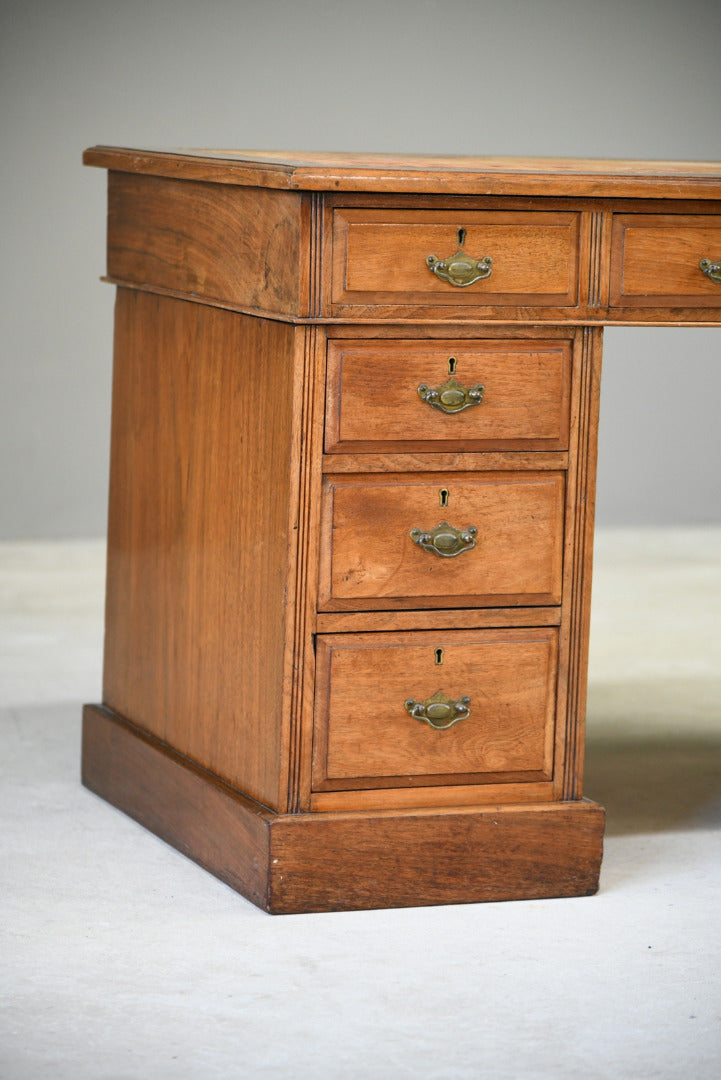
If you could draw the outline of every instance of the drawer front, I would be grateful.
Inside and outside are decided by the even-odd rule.
[[[612,252],[611,305],[633,307],[673,306],[680,307],[721,307],[721,222],[718,217],[702,215],[616,215],[613,225]],[[700,266],[701,260],[708,260],[707,273]]]
[[[334,213],[332,295],[333,304],[394,305],[482,305],[575,306],[578,302],[579,214],[567,212],[529,212],[339,209]],[[483,265],[478,269],[484,276],[472,283],[458,285],[442,279],[429,267],[429,257],[457,267],[460,248],[467,258]]]
[[[567,449],[571,345],[570,341],[448,340],[330,340],[328,344],[328,381],[325,442],[326,452],[355,452],[391,450]]]
[[[554,604],[560,603],[563,533],[564,473],[490,473],[473,473],[325,477],[320,579],[320,605],[322,610],[350,610],[368,608],[482,606]]]
[[[317,641],[317,682],[313,774],[314,791],[368,787],[548,781],[552,778],[558,634],[556,627],[526,629],[323,635]]]

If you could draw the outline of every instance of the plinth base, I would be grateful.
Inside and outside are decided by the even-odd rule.
[[[598,888],[605,811],[589,801],[521,805],[295,814],[275,814],[208,774],[104,707],[85,706],[83,728],[83,783],[266,911],[279,914],[590,895]]]

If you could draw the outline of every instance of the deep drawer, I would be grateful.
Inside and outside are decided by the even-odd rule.
[[[615,215],[613,226],[612,248],[611,305],[633,307],[673,306],[678,307],[721,307],[721,224],[718,217],[703,215],[636,215]],[[701,266],[702,260],[706,260],[706,274]]]
[[[321,635],[317,642],[317,677],[313,777],[315,791],[341,790],[356,787],[397,787],[436,784],[488,784],[550,781],[553,770],[554,722],[558,642],[556,627],[522,629]]]
[[[325,477],[324,484],[320,579],[320,610],[359,610],[365,608],[483,606],[555,604],[560,603],[563,530],[564,474],[559,472],[354,475]]]
[[[328,370],[325,445],[326,452],[355,452],[396,449],[422,450],[567,449],[568,437],[571,342],[564,340],[448,340],[440,341],[331,339],[328,344]]]
[[[578,303],[579,213],[566,212],[346,209],[335,210],[333,228],[332,303],[343,305],[475,305],[574,306]],[[461,254],[481,266],[477,268],[482,277],[467,284]],[[429,260],[444,263],[458,284],[440,278],[429,265]]]

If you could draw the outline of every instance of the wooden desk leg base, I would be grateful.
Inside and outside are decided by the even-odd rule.
[[[283,815],[273,813],[206,773],[104,707],[87,705],[83,714],[83,783],[271,914],[590,895],[597,890],[602,851],[604,809],[589,801],[526,805]]]

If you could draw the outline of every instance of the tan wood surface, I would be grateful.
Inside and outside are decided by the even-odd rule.
[[[721,224],[718,217],[699,215],[619,215],[614,216],[612,258],[611,303],[619,305],[655,307],[665,304],[705,307],[721,306],[721,285],[704,275],[698,264],[702,258],[709,258],[711,262],[721,262]]]
[[[334,253],[332,299],[333,304],[429,303],[461,305],[505,303],[568,306],[578,303],[578,270],[579,214],[568,213],[499,212],[436,210],[339,210],[334,214],[333,233]],[[455,255],[460,246],[459,230],[465,230],[464,250],[474,259],[493,258],[492,276],[463,288],[439,280],[425,263],[429,254],[441,259]]]
[[[104,700],[112,708],[212,772],[270,806],[280,805],[286,782],[283,718],[287,713],[285,602],[293,555],[294,480],[292,474],[293,381],[293,327],[121,289],[117,300],[108,559]],[[256,401],[273,400],[271,410],[255,407]]]
[[[428,194],[422,199],[401,195],[360,194],[299,192],[154,176],[130,170],[109,173],[108,279],[116,284],[241,312],[296,322],[368,323],[376,327],[384,320],[409,327],[422,318],[431,337],[433,323],[454,323],[457,331],[496,324],[557,327],[598,323],[719,323],[721,314],[715,283],[703,278],[696,293],[688,280],[681,290],[642,296],[621,294],[623,246],[617,239],[613,250],[613,295],[609,306],[611,235],[619,236],[619,220],[648,221],[661,204],[648,199],[577,201],[546,197],[540,215],[533,199],[456,197],[451,211],[446,197]],[[468,236],[475,235],[471,220],[496,221],[480,233],[504,231],[501,222],[568,221],[574,237],[571,257],[542,237],[560,236],[565,229],[507,225],[506,248],[489,279],[461,289],[436,280],[421,261],[408,262],[408,251],[398,246],[406,228],[396,221],[415,222],[465,219]],[[365,230],[386,215],[376,244],[360,252],[367,288],[380,274],[391,291],[346,291],[345,251],[349,218],[358,219],[353,228]],[[700,237],[699,222],[718,220],[721,203],[678,200],[678,222],[688,218],[693,243]],[[576,281],[564,294],[543,292],[550,275]],[[513,279],[508,293],[489,288],[504,277]],[[397,239],[384,248],[383,231],[389,229]],[[333,218],[345,223],[335,244]],[[513,239],[513,235],[528,237],[520,249]],[[452,240],[459,230],[448,224]],[[413,236],[424,228],[410,225]]]
[[[535,781],[523,780],[516,782],[506,780],[496,783],[488,776],[480,783],[471,775],[452,778],[442,784],[435,783],[433,777],[419,777],[407,786],[378,786],[378,781],[373,778],[361,779],[350,789],[335,786],[331,789],[312,792],[308,806],[312,812],[325,813],[361,811],[382,811],[425,808],[484,807],[506,805],[553,805],[558,797],[558,785],[553,781]],[[471,782],[458,782],[467,779]]]
[[[589,896],[597,891],[603,832],[603,810],[591,802],[483,807],[432,808],[389,811],[288,816],[271,827],[271,856],[274,862],[271,883],[271,904],[274,911],[340,910],[564,896]]]
[[[558,341],[512,342],[500,340],[479,342],[450,339],[442,342],[350,340],[329,340],[325,447],[327,453],[401,449],[436,450],[445,446],[462,451],[508,449],[568,449],[568,397],[570,389],[570,343]],[[480,384],[484,389],[481,403],[449,414],[424,402],[417,391],[420,385],[436,388],[445,386],[451,378],[467,389]]]
[[[111,173],[109,179],[108,243],[108,276],[135,285],[147,284],[205,299],[225,301],[249,308],[267,309],[295,315],[309,315],[308,230],[307,212],[298,194],[195,183],[178,184],[162,178]]]
[[[479,608],[443,610],[395,610],[317,613],[316,627],[317,633],[346,633],[350,632],[437,629],[467,629],[533,626],[557,626],[561,620],[561,608],[557,606],[548,607],[516,608]]]
[[[567,477],[567,494],[564,533],[564,575],[557,713],[557,746],[565,755],[563,774],[563,796],[568,799],[580,798],[582,794],[584,732],[585,728],[593,554],[593,542],[603,329],[585,327],[581,336],[580,358],[574,372],[575,392],[572,399],[571,452]]]
[[[191,761],[104,707],[86,706],[83,711],[82,754],[82,783],[210,871],[257,905],[268,909],[268,869],[270,842],[268,827],[270,812],[198,767]]]
[[[721,162],[584,159],[541,157],[454,156],[252,151],[221,149],[143,149],[96,146],[85,151],[83,163],[108,169],[188,180],[205,180],[240,185],[326,191],[396,192],[486,195],[502,194],[552,196],[689,199],[696,198],[721,199]]]
[[[451,452],[379,453],[364,451],[350,454],[334,453],[323,455],[322,470],[325,474],[392,472],[434,472],[555,471],[568,469],[568,452],[518,451]]]
[[[321,609],[385,606],[448,607],[452,601],[459,606],[560,603],[564,475],[549,473],[430,475],[422,474],[326,477],[320,580]],[[422,549],[410,538],[411,529],[431,530],[445,521],[460,530],[477,527],[476,546],[448,559]],[[448,506],[441,506],[441,491],[448,491]]]
[[[474,774],[478,784],[487,781],[549,780],[552,774],[556,667],[558,639],[556,628],[415,632],[403,634],[354,634],[321,636],[318,640],[314,790],[356,786],[359,778],[371,780],[374,786],[412,786],[422,776],[438,784],[472,782],[465,774]],[[437,730],[407,714],[405,700],[428,700],[439,690],[450,700],[470,699],[470,714],[446,730]]]

